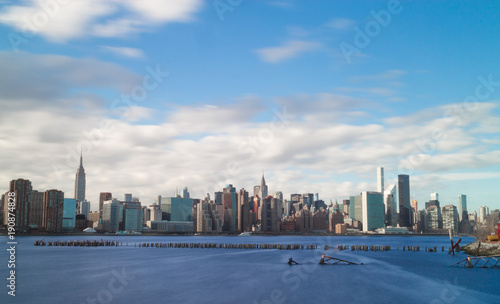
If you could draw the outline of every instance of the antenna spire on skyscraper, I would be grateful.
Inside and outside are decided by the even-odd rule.
[[[80,168],[83,168],[82,153],[82,148],[81,148],[80,163]]]

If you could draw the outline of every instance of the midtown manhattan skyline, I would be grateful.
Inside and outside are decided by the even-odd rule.
[[[148,203],[158,195],[169,195],[187,185],[193,197],[201,198],[230,184],[251,191],[264,170],[270,193],[318,193],[325,202],[345,199],[362,191],[377,189],[376,167],[385,167],[385,187],[397,182],[397,174],[409,174],[411,195],[422,204],[438,191],[442,204],[458,204],[458,195],[466,194],[469,212],[484,204],[493,209],[497,203],[500,162],[499,114],[500,64],[495,58],[499,50],[497,13],[500,5],[496,2],[477,3],[394,1],[318,1],[313,5],[303,1],[189,1],[76,1],[66,4],[54,0],[52,6],[41,7],[34,1],[0,3],[0,61],[0,104],[1,164],[0,189],[5,192],[11,179],[24,178],[31,180],[35,190],[59,189],[72,198],[81,150],[86,177],[86,197],[95,209],[100,192],[110,192],[119,197],[128,192]]]

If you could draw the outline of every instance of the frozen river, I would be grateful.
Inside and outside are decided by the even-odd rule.
[[[253,303],[468,303],[500,303],[500,269],[472,269],[449,267],[467,256],[463,252],[453,256],[441,251],[441,246],[449,247],[448,237],[325,237],[306,236],[246,237],[166,236],[105,236],[17,237],[16,258],[16,297],[9,296],[7,284],[9,255],[7,251],[7,237],[1,236],[2,249],[0,255],[0,270],[4,282],[0,296],[0,303]],[[133,245],[140,242],[180,243],[305,244],[317,244],[319,249],[313,250],[166,248],[140,248]],[[35,247],[33,242],[42,238],[46,241],[63,240],[108,239],[122,242],[122,247]],[[337,244],[354,245],[389,245],[393,249],[385,252],[365,251],[337,251]],[[364,265],[318,265],[322,253]],[[420,252],[403,251],[402,246],[421,246]],[[439,248],[437,253],[424,252],[424,246]],[[288,257],[292,257],[301,265],[288,266]],[[472,242],[472,238],[463,238],[462,245]],[[334,248],[324,250],[324,244]]]

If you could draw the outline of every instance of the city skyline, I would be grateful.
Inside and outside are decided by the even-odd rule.
[[[59,189],[69,197],[74,192],[75,176],[81,151],[85,162],[86,196],[96,211],[100,192],[132,193],[145,202],[153,202],[156,196],[173,194],[176,188],[188,186],[194,196],[201,198],[231,184],[251,191],[264,169],[270,192],[297,193],[318,193],[325,202],[345,199],[362,192],[377,190],[376,167],[384,167],[385,187],[397,183],[398,174],[410,175],[410,195],[422,206],[433,192],[439,193],[442,205],[458,205],[458,195],[466,194],[468,212],[485,205],[493,208],[498,202],[497,187],[500,176],[500,106],[500,64],[495,59],[500,47],[496,14],[500,5],[496,2],[471,3],[396,1],[368,1],[353,3],[346,1],[318,1],[313,5],[306,1],[232,2],[231,7],[218,7],[209,2],[193,1],[154,2],[75,1],[50,7],[39,7],[36,1],[0,2],[0,69],[4,72],[0,82],[0,135],[2,139],[0,189],[4,194],[10,181],[19,178],[29,179],[37,190]]]
[[[384,167],[377,167],[376,180],[377,178],[377,190],[364,190],[361,192],[347,197],[348,201],[356,196],[360,198],[368,193],[381,193],[382,203],[386,205],[385,201],[388,194],[392,194],[393,196],[387,203],[391,204],[391,207],[385,206],[385,213],[389,207],[391,211],[385,215],[393,219],[392,210],[395,206],[398,222],[401,221],[401,217],[408,218],[402,225],[405,227],[414,224],[411,219],[412,210],[421,211],[427,209],[427,205],[437,202],[440,206],[449,205],[456,206],[462,215],[462,210],[468,215],[481,210],[485,206],[489,211],[489,206],[482,205],[476,209],[468,207],[466,200],[467,194],[459,194],[457,203],[439,201],[439,193],[434,192],[429,194],[429,199],[422,201],[421,208],[415,210],[415,206],[418,205],[418,201],[413,199],[411,204],[408,208],[408,204],[401,201],[407,201],[410,193],[409,176],[405,175],[398,175],[398,182],[387,186],[384,191],[379,191],[380,186],[384,184],[385,180],[383,175]],[[264,173],[262,174],[260,184],[254,187],[254,192],[260,201],[264,198],[271,196],[280,195],[283,201],[293,201],[293,195],[307,195],[317,198],[314,200],[322,200],[328,207],[334,200],[326,201],[321,197],[319,193],[304,192],[288,193],[284,196],[282,191],[278,190],[268,193],[268,187],[265,181]],[[212,193],[205,193],[208,195],[204,198],[204,196],[194,197],[190,194],[188,185],[184,187],[181,194],[176,187],[175,192],[172,196],[166,195],[155,195],[155,201],[141,201],[146,206],[155,204],[159,206],[158,200],[160,197],[169,198],[189,198],[203,200],[213,195],[215,201],[218,193],[222,194],[227,189],[232,189],[230,192],[246,191],[244,186],[239,189],[232,184],[228,184],[223,188],[217,189]],[[133,193],[121,193],[117,195],[110,192],[100,192],[98,201],[93,204],[85,197],[83,203],[89,204],[86,208],[87,212],[102,211],[103,202],[113,200],[118,200],[121,194],[124,201],[132,202],[132,198],[138,202],[142,200],[138,196],[133,196]],[[75,197],[77,192],[79,174],[82,170],[82,156],[80,162],[80,166],[77,170],[75,181]],[[76,206],[76,210],[79,210],[77,198],[68,198],[75,200]],[[403,214],[399,213],[403,206],[406,206]],[[32,189],[36,194],[41,189]],[[395,193],[398,193],[399,198],[393,198]],[[392,206],[394,199],[397,204]],[[335,204],[338,204],[338,200],[335,200]],[[9,183],[16,181],[16,178]],[[466,211],[471,210],[470,214]],[[402,192],[399,188],[403,188]],[[60,191],[64,194],[66,192]],[[351,205],[354,206],[353,202]]]

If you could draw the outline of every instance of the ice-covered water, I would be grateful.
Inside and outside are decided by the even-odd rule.
[[[16,268],[16,297],[7,296],[8,259],[7,238],[1,236],[0,271],[4,282],[0,295],[0,303],[253,303],[450,303],[500,303],[500,269],[472,269],[449,267],[466,257],[463,253],[452,256],[440,250],[441,246],[449,247],[449,239],[445,237],[345,237],[287,236],[265,237],[145,236],[115,236],[33,237],[17,237]],[[185,243],[251,243],[318,244],[318,250],[279,250],[139,248],[132,245],[139,242]],[[118,240],[130,246],[89,248],[73,247],[35,247],[32,242],[43,238],[47,241],[61,240],[102,239]],[[338,244],[357,245],[390,245],[393,249],[387,252],[341,251],[336,250]],[[365,265],[318,265],[322,253]],[[421,252],[402,251],[403,245],[421,246]],[[439,252],[430,253],[423,250],[425,246],[438,246]],[[292,257],[301,265],[288,266],[288,257]],[[462,245],[474,241],[469,238],[464,238]],[[325,244],[335,248],[323,250]]]

